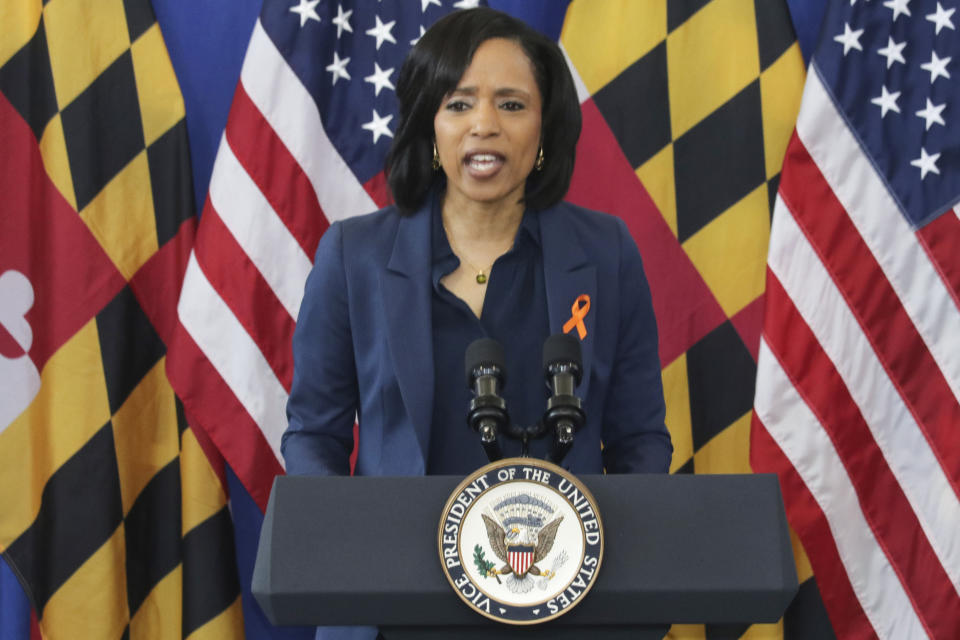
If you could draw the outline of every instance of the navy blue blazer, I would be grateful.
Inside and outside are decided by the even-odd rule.
[[[352,428],[356,414],[360,425],[357,475],[424,475],[430,436],[435,377],[431,327],[431,208],[429,203],[412,215],[402,217],[394,207],[334,223],[321,239],[306,287],[293,340],[295,371],[287,409],[289,424],[281,443],[288,473],[313,475],[347,474],[353,442]],[[578,391],[588,418],[563,464],[575,473],[624,472],[667,472],[673,447],[664,424],[664,406],[655,318],[639,252],[624,223],[615,217],[562,203],[540,213],[544,273],[551,333],[561,332],[579,295],[589,295],[590,307],[583,320],[587,332],[582,341],[584,376]],[[460,370],[441,375],[463,378]]]

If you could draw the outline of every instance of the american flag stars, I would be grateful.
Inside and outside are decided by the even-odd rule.
[[[941,174],[936,164],[937,161],[940,157],[941,153],[932,154],[928,154],[925,149],[921,147],[921,154],[920,158],[915,159],[910,162],[911,165],[920,169],[921,173],[921,181],[926,178],[927,173],[931,172],[938,175]]]
[[[396,45],[396,41],[391,32],[396,22],[397,21],[391,21],[387,23],[383,23],[378,14],[375,17],[376,22],[375,26],[365,32],[376,39],[376,48],[378,51],[385,40]]]
[[[910,0],[889,0],[884,2],[884,6],[891,9],[893,11],[892,20],[895,22],[900,15],[912,16],[908,6]]]
[[[879,19],[860,3],[851,0],[850,7],[839,14],[832,38],[838,59],[852,58],[873,50],[883,63],[871,54],[857,63],[860,78],[870,86],[876,87],[877,93],[863,97],[880,110],[873,122],[884,121],[889,114],[897,122],[872,130],[879,139],[898,138],[898,144],[885,144],[885,148],[899,148],[907,154],[890,157],[893,165],[907,163],[920,171],[912,173],[916,182],[926,184],[926,178],[941,175],[938,163],[944,151],[950,149],[953,136],[947,129],[958,90],[950,75],[958,44],[953,17],[957,8],[949,6],[954,0],[933,3],[920,0],[887,0],[881,5],[890,10],[889,19]],[[898,116],[919,118],[922,126],[910,125]],[[845,105],[853,118],[862,108],[852,103]],[[950,150],[943,158],[954,157],[955,151]]]
[[[299,4],[289,8],[290,12],[291,12],[299,15],[301,28],[304,27],[308,20],[314,20],[319,23],[321,21],[319,16],[316,12],[316,7],[320,0],[299,0]]]
[[[931,53],[931,60],[925,64],[921,64],[920,68],[930,73],[930,82],[932,85],[938,77],[942,77],[950,79],[950,75],[946,68],[947,64],[951,61],[951,57],[939,58],[934,50]]]
[[[340,40],[343,30],[352,33],[353,30],[349,22],[349,19],[353,12],[353,10],[344,11],[342,5],[338,5],[337,11],[338,15],[332,19],[332,23],[337,26],[337,39]]]
[[[896,43],[893,38],[888,36],[888,43],[886,47],[878,49],[877,53],[887,58],[887,66],[888,70],[892,66],[894,62],[898,62],[902,64],[906,63],[902,53],[907,44],[907,41]]]
[[[948,10],[944,9],[938,1],[937,5],[937,9],[935,13],[926,15],[926,20],[933,22],[935,25],[935,35],[939,35],[942,28],[945,27],[955,31],[951,18],[956,8],[952,8]]]
[[[372,132],[373,136],[373,142],[376,143],[381,136],[394,137],[388,126],[394,115],[389,115],[382,117],[378,114],[376,109],[373,109],[371,121],[362,125],[362,128]]]
[[[394,70],[394,68],[383,70],[380,67],[378,63],[374,62],[374,73],[371,75],[364,78],[364,81],[374,85],[375,95],[379,95],[381,89],[386,88],[393,90],[396,89],[389,79]]]
[[[339,123],[346,144],[350,139],[345,132],[365,132],[356,143],[371,145],[370,151],[364,150],[359,154],[343,149],[343,156],[351,158],[370,158],[362,162],[372,168],[383,165],[372,149],[383,139],[394,137],[391,127],[396,111],[394,82],[399,64],[424,33],[426,26],[451,9],[477,5],[475,1],[419,0],[419,11],[416,3],[382,3],[378,0],[279,0],[291,21],[296,20],[303,33],[301,40],[305,50],[326,36],[327,48],[315,51],[323,61],[328,87],[315,95],[322,104],[350,104]],[[325,122],[331,125],[337,119],[329,118]],[[312,22],[322,26],[310,29]],[[371,114],[368,120],[362,114]],[[356,167],[361,175],[365,172]]]
[[[925,129],[929,130],[932,124],[937,124],[945,126],[945,122],[940,115],[946,106],[946,104],[934,105],[931,102],[929,98],[927,98],[925,108],[916,112],[916,116],[923,118],[925,121]]]
[[[880,96],[872,99],[871,102],[876,105],[881,107],[881,118],[885,117],[890,110],[900,114],[900,109],[897,104],[897,100],[900,96],[902,92],[888,92],[886,86],[881,87],[882,92]]]
[[[332,84],[335,85],[338,79],[342,78],[348,81],[352,79],[346,69],[346,65],[350,62],[350,57],[340,59],[338,54],[334,51],[334,61],[324,69],[327,71],[332,73]]]
[[[835,41],[842,44],[844,48],[844,57],[852,49],[862,51],[862,47],[859,40],[865,29],[851,30],[849,23],[844,23],[844,33],[834,37]]]
[[[410,46],[415,46],[419,40],[425,33],[425,28],[421,25],[419,28],[419,35],[410,41]]]

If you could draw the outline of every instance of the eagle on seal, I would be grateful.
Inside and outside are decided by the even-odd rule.
[[[541,571],[535,564],[547,556],[553,547],[558,528],[564,516],[559,517],[545,525],[537,531],[533,532],[526,528],[513,527],[508,531],[492,518],[482,513],[489,541],[496,557],[505,563],[502,568],[490,571],[495,575],[506,575],[513,573],[521,580],[529,573],[536,576],[550,577],[550,570]]]

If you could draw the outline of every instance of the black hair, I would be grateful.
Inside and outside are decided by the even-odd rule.
[[[560,201],[568,190],[574,166],[577,142],[581,129],[581,113],[576,90],[565,59],[557,44],[521,21],[501,12],[486,7],[454,12],[437,21],[420,39],[410,52],[400,71],[396,91],[399,104],[399,117],[396,133],[386,159],[387,182],[400,212],[410,213],[420,207],[430,190],[444,184],[444,172],[432,170],[434,119],[445,96],[455,89],[479,46],[490,38],[503,38],[516,42],[530,59],[542,100],[541,133],[545,161],[542,171],[533,171],[527,179],[524,201],[532,209],[544,209]]]

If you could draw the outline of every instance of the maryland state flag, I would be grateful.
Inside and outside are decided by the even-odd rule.
[[[0,440],[0,549],[30,598],[44,638],[223,638],[243,635],[230,520],[221,478],[188,423],[165,375],[165,342],[173,325],[176,301],[195,227],[183,101],[149,0],[24,0],[0,4]]]
[[[797,116],[804,77],[804,65],[785,1],[777,0],[665,0],[592,2],[573,0],[566,15],[560,41],[579,77],[584,123],[570,200],[588,207],[614,213],[625,220],[642,252],[658,323],[667,423],[675,446],[672,473],[750,473],[749,439],[761,325],[771,214],[785,152]],[[806,555],[795,541],[801,591],[784,620],[775,625],[674,625],[669,638],[827,638],[832,637]]]

